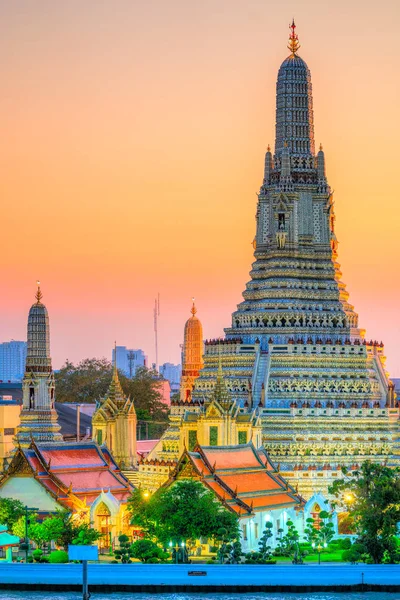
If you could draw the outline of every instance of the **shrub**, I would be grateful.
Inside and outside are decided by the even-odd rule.
[[[167,560],[169,557],[168,553],[164,552],[159,546],[150,540],[146,539],[141,539],[143,540],[138,540],[132,544],[131,549],[131,556],[138,559],[142,562],[146,563],[153,562],[151,563]]]
[[[67,563],[69,562],[68,553],[65,551],[60,550],[56,550],[56,551],[51,552],[49,556],[49,562],[52,564]]]
[[[343,551],[342,556],[342,560],[346,562],[356,563],[359,562],[367,562],[370,557],[366,552],[365,546],[359,543],[355,543],[348,549]]]
[[[35,562],[41,562],[42,556],[43,556],[43,552],[41,549],[37,549],[32,552],[32,557]]]
[[[121,563],[126,564],[131,563],[130,557],[133,556],[131,549],[131,544],[130,544],[128,536],[124,534],[121,534],[118,539],[120,545],[119,549],[115,550],[114,554],[116,559],[121,561]]]

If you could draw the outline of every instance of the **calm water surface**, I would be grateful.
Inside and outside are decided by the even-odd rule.
[[[209,593],[187,594],[150,594],[112,593],[106,595],[97,593],[92,593],[91,600],[298,600],[400,600],[400,593],[380,593],[374,592],[358,593],[331,593],[317,592],[300,594],[294,593],[281,594],[273,593],[269,594],[263,593],[247,594],[227,594]],[[24,591],[26,592],[18,592],[0,591],[0,600],[78,600],[82,598],[81,593],[70,592],[59,593],[55,592],[49,593]]]

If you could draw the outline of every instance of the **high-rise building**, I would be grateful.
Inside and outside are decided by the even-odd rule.
[[[59,442],[63,440],[57,418],[57,413],[54,406],[55,398],[55,385],[50,353],[50,333],[48,313],[46,307],[42,302],[42,294],[38,283],[36,299],[29,312],[27,334],[27,353],[25,373],[23,380],[23,404],[20,416],[20,424],[17,429],[16,440],[21,447],[28,447],[33,439],[37,442]]]
[[[127,377],[132,377],[135,375],[138,368],[147,366],[147,358],[142,349],[129,349],[124,346],[117,346],[112,351],[112,363],[116,360],[117,368],[124,373]]]
[[[172,393],[179,391],[180,381],[181,380],[182,368],[180,364],[176,365],[168,362],[161,365],[159,369],[159,373],[165,379],[169,381]]]
[[[27,349],[27,343],[23,341],[18,341],[10,340],[12,341],[0,343],[0,381],[7,382],[14,382],[21,381],[24,374]]]
[[[307,498],[320,491],[326,494],[330,484],[341,475],[343,467],[354,469],[366,459],[393,465],[399,464],[399,411],[393,385],[386,372],[383,344],[365,341],[365,333],[358,325],[358,316],[349,302],[338,261],[338,242],[336,237],[333,194],[326,177],[325,158],[321,145],[315,154],[312,87],[310,70],[298,53],[299,43],[293,21],[288,47],[291,52],[279,68],[276,91],[276,135],[274,156],[269,147],[265,155],[264,176],[258,197],[253,263],[246,289],[221,342],[205,342],[204,367],[195,382],[191,400],[198,402],[211,393],[215,385],[218,363],[221,359],[228,390],[244,409],[257,408],[261,417],[264,444],[273,461],[280,464],[281,473]]]
[[[186,322],[184,330],[184,340],[182,352],[182,374],[180,388],[180,399],[185,401],[190,399],[196,378],[198,377],[200,371],[203,366],[203,333],[201,321],[196,316],[197,310],[193,299],[191,311],[192,315]]]

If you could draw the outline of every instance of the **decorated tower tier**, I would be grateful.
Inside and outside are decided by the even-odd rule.
[[[299,42],[292,22],[289,43],[290,54],[279,68],[276,92],[276,128],[275,155],[268,149],[265,156],[264,175],[258,199],[254,245],[254,260],[242,302],[233,314],[231,327],[225,329],[225,339],[206,341],[203,368],[193,390],[192,401],[199,402],[211,394],[215,386],[220,353],[227,388],[244,409],[258,409],[262,422],[264,444],[272,459],[279,463],[283,474],[307,497],[320,490],[326,493],[329,484],[341,474],[341,467],[354,468],[367,458],[399,465],[399,414],[393,387],[385,370],[384,348],[381,343],[364,341],[364,332],[358,328],[358,316],[349,302],[337,259],[337,245],[333,197],[326,177],[325,158],[322,146],[315,155],[311,73],[305,61],[298,55]]]
[[[28,447],[33,439],[37,442],[57,442],[62,441],[56,411],[54,407],[55,397],[55,386],[50,354],[50,334],[48,313],[45,305],[41,302],[42,296],[39,281],[36,296],[36,301],[32,306],[29,312],[27,334],[27,350],[26,367],[23,382],[23,405],[20,417],[20,424],[17,429],[16,442],[23,447]]]

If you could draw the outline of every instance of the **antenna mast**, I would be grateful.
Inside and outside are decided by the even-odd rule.
[[[160,295],[158,292],[156,299],[155,298],[154,313],[154,321],[155,343],[155,369],[158,373],[159,368],[158,359],[158,320],[160,313]]]

